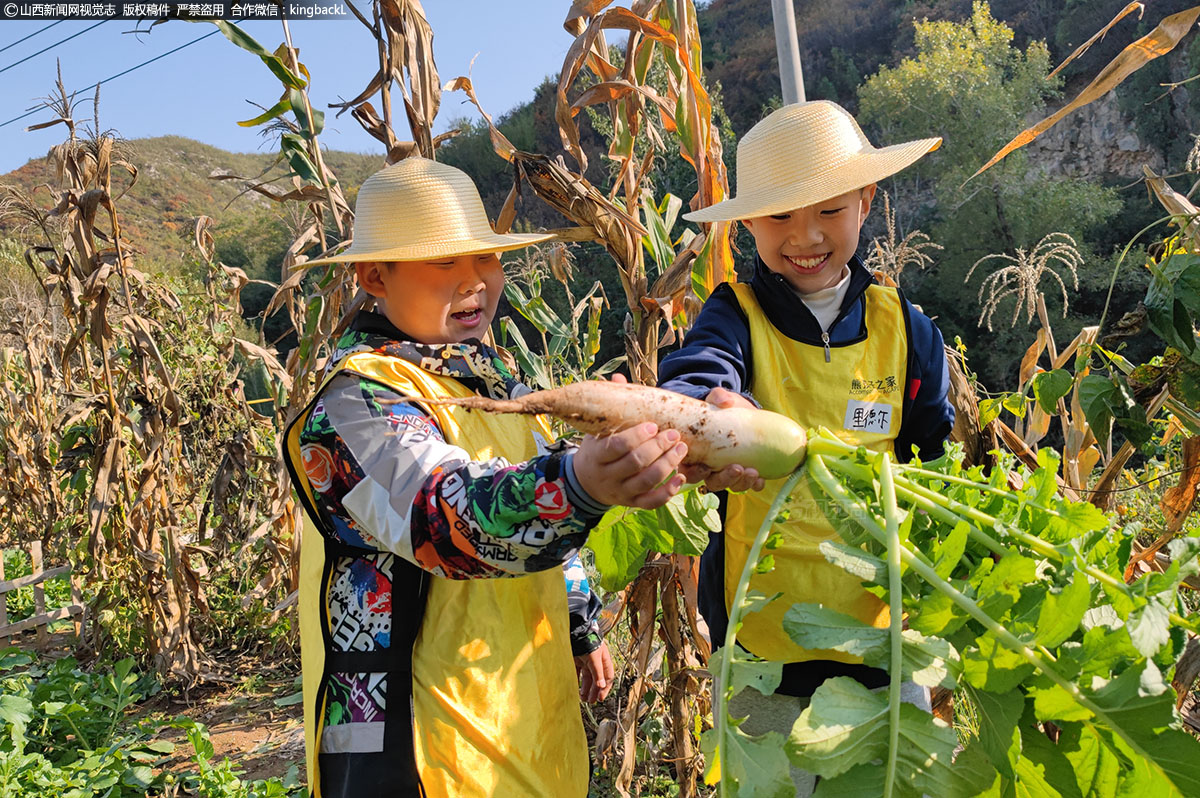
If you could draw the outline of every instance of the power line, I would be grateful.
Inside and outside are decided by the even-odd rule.
[[[0,49],[1,53],[59,24],[66,20],[58,20],[20,39],[11,43]]]
[[[80,89],[72,93],[72,95],[92,90],[101,84],[105,84],[170,55],[220,32],[218,28],[208,33],[132,67],[89,86]],[[42,110],[48,106],[41,105],[21,115],[0,123],[0,128],[30,116]]]
[[[104,20],[97,23],[51,45],[7,66],[0,68],[0,73],[5,72],[12,68],[28,61],[31,59],[98,27],[109,20]]]

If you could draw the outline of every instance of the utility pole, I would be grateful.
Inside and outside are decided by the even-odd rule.
[[[806,101],[796,27],[793,0],[772,0],[772,8],[782,93],[782,100],[785,105]]]

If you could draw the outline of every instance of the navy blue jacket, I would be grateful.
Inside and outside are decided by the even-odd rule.
[[[713,291],[680,348],[663,359],[659,371],[659,387],[703,399],[714,386],[745,395],[757,404],[749,388],[753,381],[750,333],[747,318],[729,285],[723,284]],[[942,335],[933,322],[905,299],[909,356],[901,425],[895,445],[897,459],[909,461],[914,445],[925,460],[939,456],[954,423],[954,410],[947,397],[949,380]],[[788,338],[818,347],[823,346],[820,324],[787,282],[758,259],[751,287],[769,322]],[[724,598],[724,543],[722,534],[712,534],[700,564],[700,610],[708,623],[714,646],[723,641],[728,623]],[[808,696],[824,679],[839,675],[850,675],[872,688],[887,684],[886,672],[865,666],[819,660],[785,665],[781,694]],[[850,282],[840,313],[828,331],[831,347],[856,343],[864,339],[865,289],[875,281],[856,255],[850,262]]]

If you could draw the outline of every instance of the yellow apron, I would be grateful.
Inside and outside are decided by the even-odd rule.
[[[590,776],[569,639],[565,583],[560,568],[513,578],[453,580],[423,574],[429,581],[426,608],[412,652],[411,671],[415,766],[427,798],[482,798],[494,796],[585,796]],[[328,638],[326,545],[310,520],[302,543],[300,611],[308,782],[315,798],[321,798],[318,754],[325,712],[323,684],[327,677]],[[468,412],[454,407],[427,406],[448,443],[464,448],[477,461],[499,456],[516,463],[537,455],[535,434],[548,442],[553,436],[542,419]],[[360,351],[345,358],[328,375],[317,398],[337,372],[349,371],[376,381],[403,395],[433,398],[471,396],[472,392],[455,379],[432,374],[399,358]],[[298,437],[316,399],[287,431],[287,459],[307,510],[315,508],[311,486],[305,473]]]
[[[823,346],[801,343],[782,334],[768,321],[748,284],[731,286],[749,322],[752,355],[750,392],[764,408],[782,413],[810,428],[824,426],[846,441],[874,450],[891,452],[900,427],[908,358],[908,349],[903,301],[895,290],[872,284],[866,291],[865,336],[854,343],[831,346],[829,363]],[[836,532],[803,480],[785,507],[791,514],[782,528],[783,544],[774,551],[774,571],[752,576],[749,587],[767,595],[784,594],[761,611],[745,616],[737,640],[749,651],[771,661],[794,662],[818,659],[861,664],[861,658],[830,650],[803,649],[792,642],[782,628],[783,615],[795,603],[809,602],[824,605],[880,628],[889,624],[888,606],[863,588],[858,578],[827,562],[817,547],[824,540],[839,540]],[[725,602],[728,611],[755,535],[784,480],[768,481],[763,491],[729,495],[725,523]]]

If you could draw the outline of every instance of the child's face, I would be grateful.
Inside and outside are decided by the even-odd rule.
[[[494,252],[421,261],[396,262],[391,264],[356,263],[359,280],[367,292],[383,300],[382,311],[393,324],[418,342],[431,344],[459,342],[483,336],[494,317],[503,288],[504,278],[499,258]]]
[[[818,204],[779,214],[744,220],[744,224],[754,237],[758,254],[769,269],[782,277],[798,292],[806,294],[822,290],[837,283],[845,266],[857,250],[860,230],[868,212],[877,186],[873,184],[861,189],[856,189]]]

